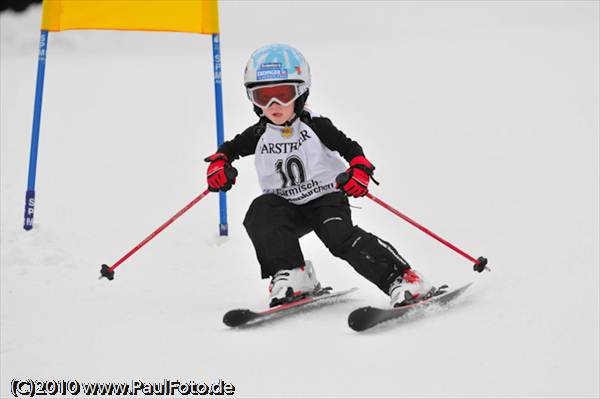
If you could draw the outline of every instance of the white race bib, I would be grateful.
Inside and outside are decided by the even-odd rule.
[[[325,146],[314,131],[298,118],[289,126],[279,126],[267,123],[265,131],[258,141],[255,152],[255,165],[261,187],[264,193],[272,193],[284,198],[294,204],[300,205],[334,191],[338,191],[335,187],[335,177],[346,170],[345,163],[337,152],[332,151]]]

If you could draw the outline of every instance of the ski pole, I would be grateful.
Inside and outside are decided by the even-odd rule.
[[[396,215],[414,226],[448,247],[474,263],[473,269],[480,273],[486,270],[491,271],[487,266],[487,259],[482,256],[477,259],[463,251],[454,245],[400,212],[367,191],[366,196],[370,199]],[[342,173],[335,179],[339,186],[344,185],[350,179],[350,175],[346,173]]]
[[[183,208],[153,232],[110,267],[104,263],[101,267],[101,275],[99,279],[105,277],[109,280],[114,280],[114,270],[127,259],[160,233],[203,198],[211,191],[207,189],[199,195]]]

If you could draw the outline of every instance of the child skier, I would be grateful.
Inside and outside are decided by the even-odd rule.
[[[245,69],[244,82],[248,96],[260,118],[258,122],[219,147],[216,153],[204,159],[210,164],[206,173],[210,191],[228,191],[235,182],[236,172],[231,163],[240,157],[254,155],[256,169],[263,194],[253,201],[245,216],[244,225],[253,244],[261,267],[262,278],[271,278],[269,286],[269,303],[271,307],[291,301],[299,294],[312,292],[320,288],[312,263],[304,258],[299,243],[300,237],[313,230],[334,256],[344,259],[358,272],[390,296],[392,306],[400,306],[431,294],[435,289],[403,259],[391,244],[353,224],[347,196],[361,197],[367,194],[369,182],[375,168],[365,156],[360,145],[340,132],[330,121],[305,107],[311,82],[309,65],[298,50],[284,44],[273,44],[258,49],[251,56]],[[344,172],[349,179],[341,185],[336,183],[336,177]],[[347,168],[341,157],[350,164]]]

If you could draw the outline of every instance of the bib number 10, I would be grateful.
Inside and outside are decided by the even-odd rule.
[[[275,163],[275,167],[277,172],[280,176],[282,180],[282,188],[284,188],[292,186],[297,185],[306,181],[306,176],[305,169],[302,162],[300,158],[296,156],[292,156],[284,160],[279,160]]]

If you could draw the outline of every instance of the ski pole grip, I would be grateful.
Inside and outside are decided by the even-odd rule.
[[[343,186],[349,181],[351,177],[349,173],[345,172],[341,173],[336,177],[336,183],[338,187],[342,187]]]
[[[489,271],[490,269],[486,267],[486,266],[488,262],[487,258],[483,257],[479,257],[473,267],[474,271],[476,271],[480,273],[484,271],[484,270],[488,270]]]

